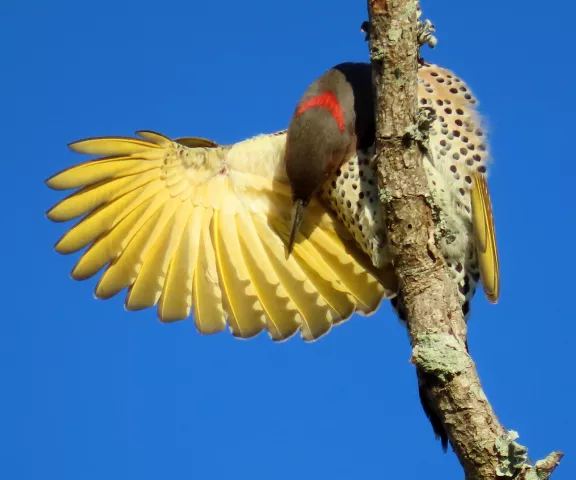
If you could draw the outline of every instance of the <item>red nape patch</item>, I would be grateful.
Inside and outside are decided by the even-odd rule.
[[[336,121],[340,132],[344,132],[344,120],[343,111],[337,98],[331,91],[327,91],[309,99],[299,107],[296,113],[296,117],[313,107],[317,107],[324,108],[330,111],[331,114]]]

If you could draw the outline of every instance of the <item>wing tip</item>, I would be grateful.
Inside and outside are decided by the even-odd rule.
[[[498,286],[496,289],[488,289],[484,288],[485,295],[488,301],[493,304],[497,304],[499,302],[500,294],[500,290]]]
[[[56,181],[57,177],[59,177],[62,172],[62,171],[59,172],[52,175],[44,181],[44,184],[50,189],[59,191],[60,190],[66,190],[66,188],[60,187]]]
[[[45,212],[45,217],[49,220],[56,223],[62,223],[73,219],[66,216],[59,215],[57,211],[58,207],[62,204],[65,199],[62,200]]]
[[[164,135],[154,131],[150,130],[140,130],[135,132],[136,135],[142,138],[147,141],[151,142],[161,147],[166,147],[170,146],[173,142],[170,138]]]
[[[101,155],[102,146],[96,149],[92,148],[94,143],[117,142],[114,146],[118,149],[118,145],[125,144],[129,144],[136,145],[142,149],[151,148],[156,149],[160,147],[160,144],[154,142],[147,138],[144,140],[134,137],[124,136],[104,136],[100,137],[90,137],[75,141],[67,144],[69,149],[77,153],[91,155]],[[163,136],[154,132],[149,132],[153,135],[158,135],[158,137],[163,137]],[[130,153],[134,153],[141,150],[135,150]],[[104,150],[108,151],[109,147],[105,147]]]
[[[78,140],[68,143],[67,146],[70,150],[76,153],[84,153],[84,152],[80,147],[81,144],[91,141],[104,139],[106,137],[89,137],[82,139]]]

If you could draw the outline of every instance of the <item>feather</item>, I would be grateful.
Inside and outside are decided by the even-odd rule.
[[[83,163],[65,170],[49,178],[46,182],[49,187],[56,190],[63,190],[72,189],[84,186],[89,186],[107,179],[124,177],[140,173],[160,166],[160,161],[143,161],[140,159],[133,159],[130,157],[107,157]]]
[[[168,322],[186,319],[190,314],[192,303],[193,279],[197,263],[204,207],[193,207],[188,203],[184,215],[188,214],[187,221],[169,266],[164,288],[159,301],[158,314],[161,321]]]
[[[214,235],[216,256],[218,264],[218,268],[228,314],[228,322],[233,335],[243,338],[249,338],[259,333],[266,325],[265,313],[253,287],[240,245],[234,215],[221,212],[215,212],[214,223]]]
[[[190,208],[179,208],[169,220],[162,231],[161,235],[145,258],[142,266],[135,281],[131,287],[126,299],[126,308],[129,310],[138,310],[154,306],[158,301],[163,290],[170,262],[178,245],[190,214]]]
[[[124,239],[123,243],[127,241],[127,244],[104,273],[96,289],[96,296],[103,299],[108,298],[116,294],[121,290],[133,284],[150,250],[161,235],[162,231],[174,214],[179,202],[173,199],[160,206],[145,222],[141,220],[142,225],[130,240]]]
[[[90,138],[69,144],[70,149],[78,153],[93,155],[101,155],[105,156],[110,155],[130,155],[137,154],[152,148],[160,148],[156,144],[134,138],[124,137],[101,137],[97,138]]]
[[[263,245],[275,271],[293,303],[296,305],[302,317],[302,337],[308,341],[315,340],[330,330],[334,317],[339,318],[337,314],[331,309],[324,299],[313,286],[300,267],[293,256],[286,256],[285,245],[277,236],[270,235],[268,231],[270,227],[262,218],[255,217],[254,222],[256,229],[263,241]]]
[[[213,210],[205,208],[200,231],[200,241],[197,261],[194,273],[193,292],[193,303],[195,324],[199,332],[205,334],[215,333],[223,330],[226,326],[225,316],[222,301],[222,294],[216,264],[216,257],[213,246],[212,231]]]
[[[239,214],[236,218],[236,224],[239,235],[240,244],[246,267],[249,273],[251,282],[259,299],[266,313],[267,330],[272,339],[276,341],[286,340],[296,333],[300,326],[302,318],[296,306],[292,301],[277,275],[262,243],[262,238],[258,233],[251,217],[246,214]],[[266,235],[273,235],[273,231],[269,231]]]
[[[158,181],[153,181],[146,185],[145,188],[133,190],[100,207],[92,212],[82,219],[63,236],[55,245],[55,249],[60,253],[72,253],[86,246],[91,242],[112,229],[124,218],[136,208],[148,200],[158,192],[159,185]]]
[[[472,213],[472,217],[477,248],[481,279],[486,296],[493,304],[498,301],[500,291],[499,262],[495,236],[494,220],[491,202],[487,184],[485,177],[479,173],[475,173],[473,187],[471,193]]]
[[[139,188],[148,183],[158,176],[157,171],[149,171],[139,175],[133,175],[126,177],[120,177],[109,181],[105,180],[94,185],[88,186],[77,192],[71,195],[59,203],[47,213],[48,218],[54,221],[59,222],[70,220],[76,218],[133,190]]]
[[[135,134],[154,144],[161,147],[171,147],[172,142],[169,138],[163,135],[156,132],[148,131],[137,131]]]

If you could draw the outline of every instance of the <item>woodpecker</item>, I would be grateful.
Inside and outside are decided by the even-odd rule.
[[[356,63],[345,63],[333,67],[310,85],[298,103],[288,128],[285,155],[285,165],[293,196],[292,226],[287,249],[289,254],[292,250],[296,233],[300,227],[308,203],[334,171],[356,154],[357,148],[363,149],[370,146],[374,140],[374,116],[371,91],[371,75],[369,65]]]
[[[72,272],[73,279],[86,279],[102,272],[94,295],[106,300],[127,288],[125,309],[136,310],[157,306],[159,318],[166,323],[193,316],[198,331],[206,335],[229,328],[233,335],[247,339],[266,329],[274,341],[283,341],[300,331],[305,341],[313,341],[357,312],[367,315],[377,310],[383,299],[397,297],[396,279],[386,251],[386,226],[378,193],[373,158],[374,127],[370,127],[371,95],[370,64],[347,64],[335,67],[330,75],[339,77],[337,94],[343,113],[354,111],[354,128],[347,133],[350,143],[353,135],[358,149],[336,168],[309,199],[306,216],[295,231],[291,219],[294,194],[286,148],[303,148],[288,140],[287,131],[261,135],[228,146],[205,139],[192,137],[171,139],[158,133],[140,130],[137,137],[100,137],[71,143],[72,151],[99,157],[64,170],[46,181],[53,190],[75,190],[46,213],[56,223],[80,218],[54,246],[59,253],[70,254],[86,248]],[[436,238],[457,287],[465,315],[480,277],[489,301],[499,299],[499,271],[491,206],[485,177],[488,158],[487,144],[473,95],[463,81],[449,71],[435,65],[423,65],[418,72],[419,105],[436,109],[437,118],[431,128],[430,147],[423,160],[437,217]],[[323,115],[332,126],[297,127],[308,139],[314,130],[319,138],[326,129],[339,132],[338,123],[326,109],[313,107],[307,113]],[[284,253],[292,235],[295,244],[291,256]],[[343,104],[353,98],[354,108]],[[353,96],[341,94],[351,87]]]
[[[499,267],[491,202],[486,179],[487,166],[489,158],[486,136],[476,109],[478,102],[464,81],[449,71],[435,65],[425,64],[418,69],[418,102],[421,107],[433,108],[438,115],[430,130],[429,148],[424,156],[423,161],[437,217],[436,238],[452,277],[457,285],[463,313],[467,317],[469,313],[469,304],[481,276],[487,299],[495,304],[499,296]],[[373,264],[382,267],[390,264],[386,248],[385,220],[378,196],[376,172],[372,164],[374,146],[358,149],[357,156],[342,164],[320,190],[320,196],[352,234],[365,253],[369,254]],[[370,75],[358,76],[365,83],[357,85],[355,92],[371,91]],[[397,296],[391,301],[404,321],[402,299]],[[369,70],[369,64],[360,64],[354,68]],[[356,110],[363,110],[362,106],[357,105]],[[365,108],[372,107],[367,101]]]

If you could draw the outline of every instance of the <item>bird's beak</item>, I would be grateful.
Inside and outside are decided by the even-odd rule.
[[[299,230],[303,220],[306,206],[302,200],[296,200],[294,203],[292,213],[292,225],[289,240],[287,247],[288,255],[292,252],[296,234]]]

